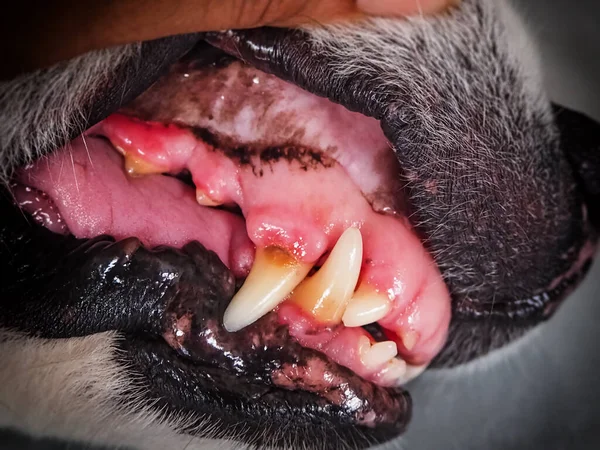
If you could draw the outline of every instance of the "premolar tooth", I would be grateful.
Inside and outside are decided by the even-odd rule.
[[[383,342],[378,342],[372,345],[368,348],[362,347],[361,360],[366,367],[370,369],[376,369],[397,356],[397,345],[392,341],[385,341]]]
[[[342,318],[344,325],[348,327],[357,327],[376,322],[386,316],[391,307],[390,303],[387,297],[369,289],[360,287],[356,292],[348,304]]]
[[[347,304],[352,295],[357,283],[362,263],[362,238],[359,228],[348,228],[341,236],[323,265],[316,274],[302,282],[292,294],[292,300],[303,309],[308,312],[320,322],[326,324],[336,324],[340,322]]]
[[[196,191],[196,198],[198,203],[203,206],[213,207],[222,205],[222,203],[214,200],[205,192],[201,189],[199,187]]]
[[[312,267],[311,264],[301,263],[284,250],[278,247],[271,246],[257,249],[253,266],[246,280],[225,311],[223,323],[227,331],[235,332],[253,323],[280,304],[290,293],[306,276]]]
[[[126,173],[132,177],[139,177],[139,176],[155,174],[164,172],[163,169],[153,164],[126,153],[125,152],[124,164]],[[123,148],[118,150],[122,152]]]

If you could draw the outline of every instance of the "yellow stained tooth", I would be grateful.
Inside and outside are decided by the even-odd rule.
[[[222,205],[222,203],[214,200],[200,188],[199,187],[196,191],[196,198],[198,203],[203,206],[213,207]]]
[[[139,177],[141,176],[155,174],[164,172],[165,170],[153,164],[143,160],[135,157],[130,154],[125,154],[124,162],[125,170],[128,175],[132,177]]]
[[[331,325],[340,323],[347,304],[352,295],[357,283],[362,263],[362,238],[359,228],[348,228],[339,239],[325,262],[316,274],[305,280],[294,290],[291,297],[292,301],[314,317],[320,323]]]
[[[253,323],[282,303],[290,293],[306,276],[312,268],[311,264],[301,263],[284,250],[278,247],[271,246],[257,249],[253,266],[246,280],[225,311],[223,322],[225,329],[231,332],[237,331]]]
[[[342,318],[344,325],[348,327],[357,327],[376,322],[385,317],[391,308],[391,304],[388,298],[384,295],[380,294],[369,288],[361,285],[354,294],[347,306]]]

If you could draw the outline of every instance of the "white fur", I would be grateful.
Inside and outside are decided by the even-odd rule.
[[[488,76],[483,81],[503,79],[495,71],[507,64],[519,70],[519,80],[523,84],[514,87],[526,91],[528,103],[535,109],[549,110],[547,95],[542,84],[541,62],[538,50],[519,15],[507,0],[462,0],[462,6],[447,13],[453,16],[449,19],[446,15],[413,17],[403,22],[393,19],[373,19],[351,25],[343,24],[305,28],[313,40],[321,46],[323,51],[335,53],[339,62],[333,76],[362,73],[374,66],[386,68],[387,84],[395,86],[403,85],[412,78],[411,93],[419,92],[415,85],[422,84],[424,96],[429,84],[436,84],[434,77],[442,73],[447,77],[463,78],[466,74],[465,69],[456,65],[455,49],[463,50],[475,47],[474,43],[481,42],[480,54],[469,54],[470,59],[477,64],[478,74],[490,69]],[[428,43],[427,59],[418,60],[417,42],[423,37]],[[498,44],[502,56],[498,59],[491,58],[486,52],[486,45],[491,42]],[[483,26],[476,25],[477,15],[475,8],[481,6]],[[488,34],[477,34],[480,29]]]
[[[52,437],[112,446],[146,449],[222,449],[234,447],[225,443],[193,438],[175,432],[186,422],[184,417],[166,419],[158,412],[152,409],[143,398],[144,386],[115,359],[117,334],[104,333],[81,338],[48,340],[30,337],[0,329],[0,427],[17,429],[38,437]],[[125,404],[122,395],[126,387],[132,389],[132,384],[139,395],[138,399]]]
[[[335,54],[333,77],[345,77],[349,75],[363,75],[376,67],[375,78],[385,75],[381,89],[408,93],[412,99],[402,107],[416,109],[419,117],[426,117],[428,113],[423,106],[436,87],[442,91],[451,86],[454,91],[446,93],[446,99],[467,102],[473,101],[473,108],[479,108],[487,103],[507,112],[512,105],[499,103],[497,97],[492,97],[484,83],[492,83],[502,92],[518,92],[520,106],[526,106],[529,112],[544,113],[549,124],[552,120],[550,103],[542,82],[541,62],[536,48],[520,18],[506,0],[463,0],[461,7],[450,12],[451,16],[415,17],[403,23],[393,19],[373,19],[353,25],[335,25],[308,29],[309,34],[322,52]],[[456,125],[461,119],[448,112],[447,122],[440,127],[439,117],[431,117],[432,128],[428,131],[442,141],[460,138],[461,127]],[[515,129],[499,113],[489,125],[493,130],[502,130],[507,142],[513,142],[521,130]],[[468,52],[469,59],[476,68],[475,79],[468,78],[472,74],[460,65],[459,52]],[[508,66],[518,72],[517,84],[509,85],[503,72]],[[498,45],[499,57],[493,57],[489,54],[492,44]],[[420,40],[425,42],[426,54],[422,54],[418,49]],[[483,11],[480,17],[475,10],[479,7]],[[484,102],[480,96],[490,96]]]

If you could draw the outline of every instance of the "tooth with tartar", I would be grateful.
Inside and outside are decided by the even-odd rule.
[[[366,367],[370,369],[375,369],[385,364],[397,356],[397,347],[394,341],[385,341],[383,342],[378,342],[372,345],[368,346],[361,345],[361,360]]]
[[[242,287],[234,297],[225,311],[223,323],[227,331],[235,332],[253,323],[282,303],[290,293],[306,276],[312,268],[311,264],[301,263],[284,250],[278,247],[272,246],[257,249],[254,263],[250,272]]]
[[[132,177],[137,177],[141,176],[162,173],[165,171],[163,169],[153,164],[125,153],[124,164],[126,173]],[[120,152],[124,150],[119,149]]]
[[[344,311],[355,289],[361,269],[363,248],[360,230],[356,228],[348,228],[341,236],[323,265],[316,274],[304,280],[294,291],[291,297],[294,302],[320,322],[329,325],[340,323]]]
[[[347,306],[342,318],[344,325],[348,327],[357,327],[376,322],[386,316],[390,309],[391,305],[387,297],[372,290],[361,286],[357,290]]]
[[[198,188],[196,191],[196,199],[198,203],[199,204],[203,206],[213,207],[222,205],[222,203],[214,200],[206,193],[201,189]]]

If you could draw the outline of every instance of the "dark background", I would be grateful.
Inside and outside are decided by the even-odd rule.
[[[584,283],[549,322],[514,344],[485,358],[458,369],[427,373],[410,386],[415,406],[414,419],[406,436],[385,449],[422,450],[518,450],[600,449],[600,350],[597,345],[600,341],[600,261],[597,261]],[[586,113],[600,121],[600,0],[518,0],[517,5],[540,48],[544,64],[547,87],[554,101]],[[45,441],[34,442],[20,435],[0,431],[0,448],[48,450],[82,450],[78,445]]]

